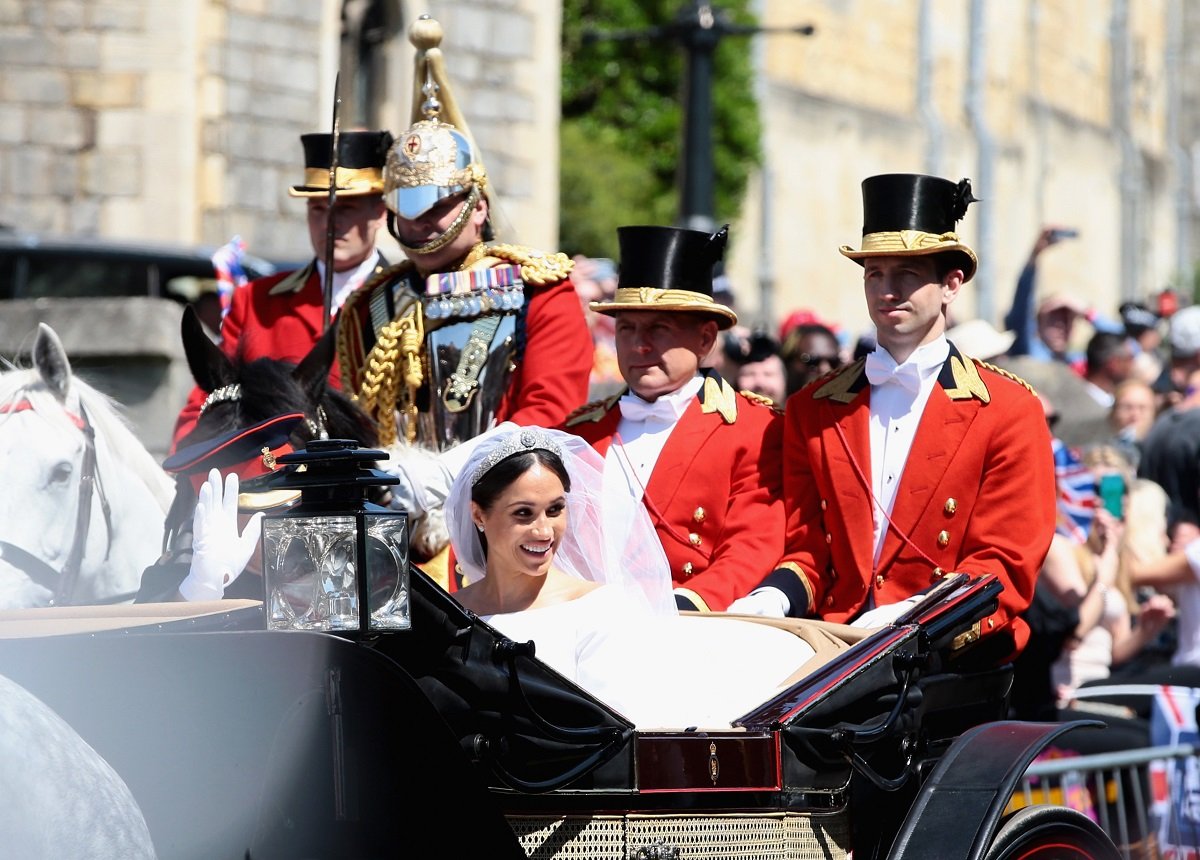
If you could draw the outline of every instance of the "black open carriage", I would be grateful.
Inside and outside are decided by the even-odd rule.
[[[27,610],[0,614],[0,673],[26,688],[62,717],[118,774],[137,800],[160,858],[384,857],[420,853],[502,857],[617,858],[1105,858],[1117,855],[1111,842],[1088,817],[1061,807],[1030,807],[1006,816],[1004,809],[1027,764],[1066,726],[1004,721],[1011,669],[984,668],[971,629],[993,609],[1000,584],[991,578],[949,577],[922,603],[893,624],[871,632],[817,622],[783,622],[812,643],[818,655],[792,686],[727,727],[646,732],[542,663],[528,644],[510,641],[472,615],[414,567],[411,630],[362,638],[323,633],[267,631],[259,602]],[[49,814],[37,824],[41,831],[58,826]]]

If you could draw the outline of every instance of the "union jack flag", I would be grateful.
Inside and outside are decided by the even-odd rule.
[[[217,276],[218,289],[223,315],[229,311],[233,291],[248,282],[248,278],[242,266],[246,245],[240,235],[236,235],[214,252],[211,259]]]
[[[1097,503],[1094,472],[1083,463],[1077,451],[1056,437],[1052,441],[1052,446],[1058,494],[1058,511],[1056,531],[1081,542],[1086,541],[1092,523]]]

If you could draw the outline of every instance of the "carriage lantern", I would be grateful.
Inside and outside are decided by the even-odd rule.
[[[265,516],[262,531],[263,571],[268,628],[275,630],[318,630],[365,634],[409,629],[408,520],[405,512],[393,511],[367,501],[366,488],[397,483],[398,479],[372,467],[373,462],[388,458],[386,452],[359,448],[352,440],[312,440],[304,450],[278,457],[278,463],[292,467],[277,471],[263,480],[263,489],[299,489],[300,503],[283,513]]]

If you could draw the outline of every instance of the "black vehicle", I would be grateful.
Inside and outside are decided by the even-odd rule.
[[[160,858],[382,857],[414,852],[494,857],[679,858],[1108,858],[1117,856],[1111,841],[1086,815],[1055,806],[1026,807],[1006,817],[1004,809],[1028,763],[1057,735],[1080,724],[1019,723],[1003,720],[1012,670],[979,667],[957,637],[993,609],[1001,585],[993,578],[949,577],[923,602],[893,624],[870,632],[816,622],[783,622],[813,643],[820,662],[790,688],[723,729],[645,732],[538,660],[531,643],[512,642],[464,609],[415,567],[411,570],[411,630],[367,636],[269,630],[259,601],[30,610],[0,614],[0,671],[50,707],[117,772],[136,800]],[[36,823],[40,834],[55,825],[43,814]]]
[[[57,237],[18,232],[0,227],[0,299],[73,298],[103,298],[141,296],[168,298],[183,303],[197,299],[195,282],[213,280],[216,276],[211,258],[215,248],[165,244],[124,242],[97,238]],[[248,254],[243,260],[243,268],[251,279],[276,272],[277,264]]]

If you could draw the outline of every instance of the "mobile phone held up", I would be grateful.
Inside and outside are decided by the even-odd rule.
[[[1124,478],[1118,474],[1105,474],[1100,477],[1098,485],[1098,491],[1104,508],[1113,516],[1119,518],[1123,517],[1123,502],[1126,488]]]
[[[1055,228],[1050,231],[1050,242],[1058,242],[1067,239],[1071,239],[1078,238],[1079,234],[1079,230],[1072,228]]]

